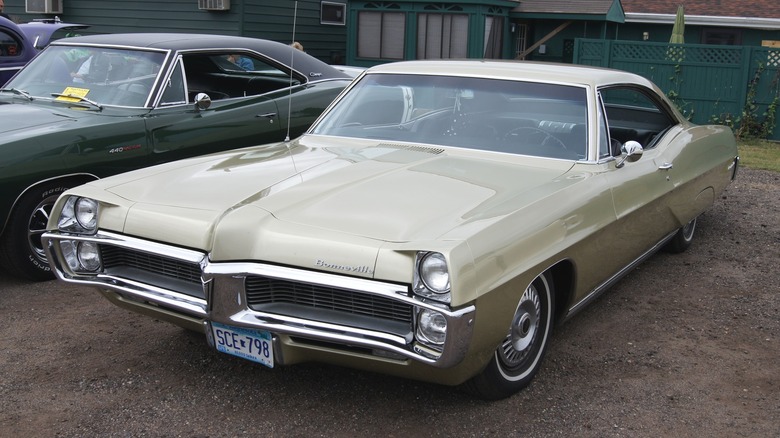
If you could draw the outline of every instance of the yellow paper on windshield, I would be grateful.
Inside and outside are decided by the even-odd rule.
[[[80,98],[84,97],[88,94],[90,90],[82,88],[74,87],[66,87],[64,91],[62,92],[62,96],[58,96],[55,100],[65,101],[72,102],[79,102]],[[68,97],[72,95],[74,97]]]

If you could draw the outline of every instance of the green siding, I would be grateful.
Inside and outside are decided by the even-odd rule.
[[[63,21],[88,24],[91,28],[83,30],[83,34],[154,32],[173,32],[233,35],[269,39],[289,44],[293,41],[293,21],[297,22],[295,40],[302,43],[306,52],[327,62],[344,62],[344,49],[346,45],[346,26],[320,25],[320,0],[298,0],[298,13],[295,19],[295,0],[231,0],[231,8],[227,11],[216,11],[198,10],[198,0],[64,0],[64,12],[59,16]],[[6,3],[6,11],[18,21],[25,22],[38,18],[52,18],[44,15],[24,13],[24,3],[19,6],[13,6]]]

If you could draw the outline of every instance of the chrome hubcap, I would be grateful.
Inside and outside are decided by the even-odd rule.
[[[682,229],[683,238],[687,241],[692,239],[695,230],[696,222],[696,218],[685,225]]]
[[[527,288],[520,301],[507,337],[503,342],[499,350],[502,361],[509,367],[513,367],[522,363],[530,351],[539,328],[539,321],[541,313],[540,298],[535,286],[532,284]]]
[[[28,243],[32,253],[40,260],[46,262],[45,252],[41,242],[41,236],[46,230],[46,226],[52,209],[57,196],[45,198],[33,211],[30,216],[27,233]]]

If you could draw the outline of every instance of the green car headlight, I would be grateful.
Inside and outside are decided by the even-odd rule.
[[[97,230],[98,206],[98,202],[89,198],[72,196],[67,199],[58,219],[58,229],[63,232],[85,234],[94,234]]]
[[[414,278],[414,290],[415,294],[441,302],[450,303],[450,276],[447,261],[443,254],[436,252],[419,252],[416,258]]]

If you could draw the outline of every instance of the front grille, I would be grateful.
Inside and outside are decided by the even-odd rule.
[[[247,276],[246,281],[247,300],[249,307],[255,310],[261,310],[260,307],[267,304],[290,304],[315,309],[324,309],[358,316],[376,318],[389,321],[400,322],[411,326],[413,316],[413,307],[406,303],[373,294],[321,285],[257,276]]]
[[[99,247],[105,273],[119,277],[130,279],[199,298],[204,299],[205,295],[201,278],[201,268],[199,264],[118,246],[101,244]]]

